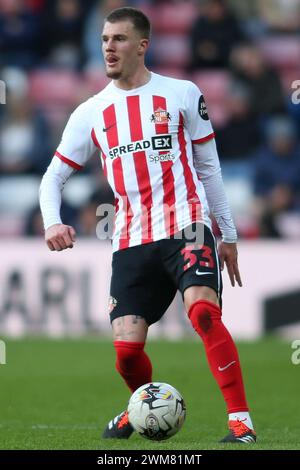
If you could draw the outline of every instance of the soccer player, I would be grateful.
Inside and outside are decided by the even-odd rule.
[[[202,93],[193,82],[170,78],[148,71],[144,61],[150,38],[150,22],[141,11],[127,7],[112,11],[106,18],[102,34],[102,44],[107,76],[112,79],[105,89],[79,106],[70,117],[55,155],[42,180],[40,191],[40,201],[45,227],[45,239],[50,250],[60,251],[72,247],[75,241],[74,228],[63,224],[60,218],[61,190],[72,173],[81,169],[96,149],[100,150],[104,173],[115,194],[115,219],[112,245],[113,249],[110,312],[116,356],[116,368],[132,392],[142,385],[152,381],[152,364],[144,349],[149,326],[160,319],[172,301],[177,290],[181,292],[187,313],[193,327],[203,341],[209,366],[224,397],[228,412],[229,434],[220,442],[256,442],[256,437],[248,410],[237,349],[221,318],[221,272],[225,263],[232,285],[242,285],[237,260],[237,235],[224,190],[214,136]],[[129,438],[133,431],[126,410],[109,422],[103,434],[103,438]],[[222,234],[222,240],[217,249],[211,230],[210,213],[215,217]]]

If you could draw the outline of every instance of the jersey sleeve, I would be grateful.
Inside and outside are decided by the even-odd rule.
[[[80,105],[71,115],[64,130],[61,141],[55,153],[55,155],[70,166],[77,170],[82,169],[85,164],[95,151],[97,148],[94,143],[92,136],[92,128],[90,122],[90,108],[86,102]]]
[[[188,88],[185,95],[184,107],[185,115],[185,125],[188,130],[193,144],[200,144],[208,141],[215,136],[208,114],[205,101],[203,95],[197,86],[193,82],[188,82],[189,84]]]

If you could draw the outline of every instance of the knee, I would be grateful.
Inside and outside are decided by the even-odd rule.
[[[221,311],[219,306],[212,302],[205,300],[198,300],[193,303],[189,309],[188,314],[190,320],[194,329],[202,338],[209,334],[213,330],[216,323],[221,321]]]
[[[213,288],[206,286],[192,286],[187,288],[184,292],[184,302],[186,310],[189,311],[193,304],[201,300],[210,302],[219,305],[219,299],[216,292]]]
[[[143,353],[144,346],[144,342],[115,341],[114,341],[114,345],[116,352],[116,367],[119,372],[126,372],[134,369],[136,364]]]

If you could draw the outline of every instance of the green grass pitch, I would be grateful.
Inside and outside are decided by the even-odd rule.
[[[221,395],[209,371],[201,342],[193,339],[179,342],[155,341],[149,342],[146,349],[152,359],[154,371],[153,380],[170,383],[182,392],[187,405],[187,419],[181,431],[168,441],[156,442],[148,441],[135,434],[127,441],[101,440],[100,435],[109,420],[125,408],[129,395],[128,391],[114,368],[114,351],[110,341],[92,338],[75,340],[24,339],[16,341],[6,340],[7,365],[0,365],[0,449],[91,449],[106,450],[119,449],[164,450],[247,449],[251,446],[235,445],[224,446],[216,442],[226,434],[226,413]],[[300,449],[299,432],[299,409],[300,367],[291,363],[292,350],[290,344],[270,338],[253,343],[242,343],[238,344],[252,416],[256,425],[259,441],[252,449]]]

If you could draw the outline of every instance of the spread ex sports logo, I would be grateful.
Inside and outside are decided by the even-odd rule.
[[[163,162],[172,161],[175,159],[175,155],[169,152],[168,152],[161,154],[157,154],[149,155],[149,161],[152,163],[159,163]]]
[[[151,149],[160,151],[172,149],[172,136],[169,134],[159,134],[161,135],[154,136],[149,140],[145,140],[139,141],[122,146],[115,147],[110,150],[109,153],[110,158],[114,159],[114,158],[130,153]]]

